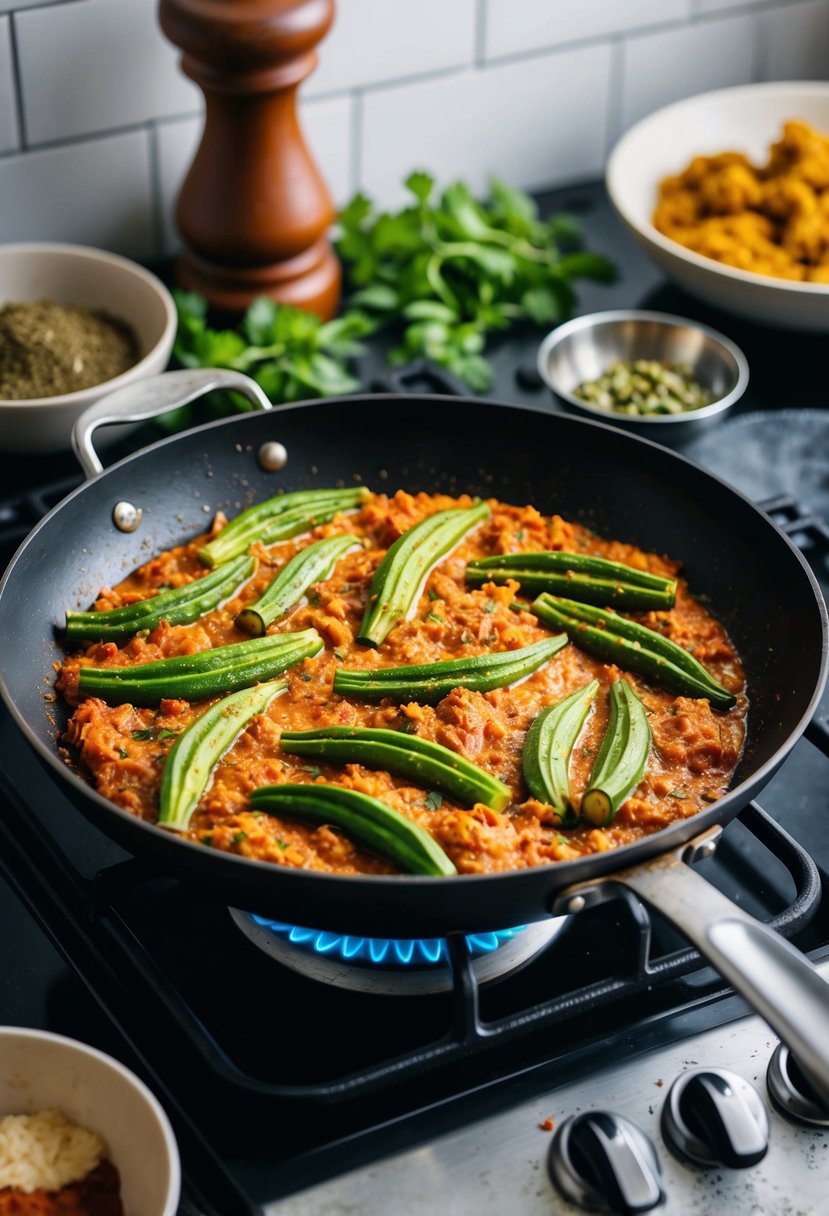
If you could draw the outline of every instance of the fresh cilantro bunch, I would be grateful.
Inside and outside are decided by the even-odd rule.
[[[421,356],[449,369],[477,391],[485,391],[492,381],[491,367],[482,354],[487,334],[524,320],[549,326],[570,316],[575,300],[572,281],[580,276],[610,282],[616,271],[606,257],[579,249],[579,227],[573,218],[563,214],[541,221],[534,201],[524,192],[493,180],[487,204],[477,201],[467,185],[457,181],[437,196],[431,175],[415,171],[405,183],[414,201],[397,213],[378,213],[369,198],[358,193],[339,215],[338,253],[347,265],[353,292],[348,303],[388,323],[403,320],[402,342],[388,354],[391,363],[402,363]]]
[[[374,331],[375,323],[364,313],[352,311],[325,323],[315,314],[282,304],[263,295],[252,302],[237,328],[213,329],[207,325],[208,302],[198,293],[174,291],[178,315],[178,329],[173,351],[174,358],[185,367],[224,367],[244,372],[257,381],[270,399],[276,403],[296,401],[315,396],[333,396],[354,393],[360,386],[348,369],[347,360],[363,351],[359,340]]]

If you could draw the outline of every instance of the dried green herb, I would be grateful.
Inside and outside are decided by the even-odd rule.
[[[135,335],[125,323],[102,312],[44,299],[32,302],[9,302],[0,308],[0,399],[21,400],[64,395],[102,383],[123,373],[137,362],[139,353]]]

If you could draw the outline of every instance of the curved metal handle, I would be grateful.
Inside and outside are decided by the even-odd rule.
[[[713,852],[709,836],[640,866],[612,874],[605,882],[627,886],[674,924],[762,1017],[789,1048],[809,1081],[829,1106],[829,986],[806,957],[772,929],[751,917],[685,863],[685,857]],[[556,900],[554,913],[575,911],[601,897],[596,882],[571,887]]]
[[[120,423],[145,421],[183,405],[215,389],[231,389],[241,392],[258,408],[266,410],[273,408],[270,400],[254,380],[239,372],[223,369],[184,369],[149,377],[106,396],[94,404],[77,419],[72,432],[73,449],[88,479],[102,472],[103,466],[93,446],[92,439],[95,430],[102,426]]]

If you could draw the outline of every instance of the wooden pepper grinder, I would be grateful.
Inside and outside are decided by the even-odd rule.
[[[180,192],[175,216],[186,247],[175,268],[179,285],[203,293],[215,308],[229,312],[241,311],[258,295],[264,294],[330,318],[338,307],[341,270],[325,234],[335,215],[329,192],[306,147],[297,118],[297,87],[317,64],[315,48],[334,20],[334,0],[160,0],[159,21],[166,36],[183,50],[182,69],[202,89],[207,103],[202,140]]]

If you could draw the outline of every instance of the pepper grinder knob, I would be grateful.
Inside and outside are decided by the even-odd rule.
[[[550,1147],[549,1168],[553,1182],[569,1201],[584,1208],[627,1216],[650,1211],[664,1201],[661,1179],[661,1169],[653,1143],[639,1127],[621,1115],[604,1111],[590,1111],[567,1119],[558,1127]]]
[[[329,192],[305,144],[297,116],[296,89],[317,63],[316,47],[333,21],[335,0],[160,0],[159,20],[166,37],[183,51],[181,66],[206,95],[203,137],[180,191],[175,217],[186,248],[175,268],[179,285],[203,293],[214,307],[225,312],[241,312],[258,295],[267,294],[280,301],[309,309],[326,319],[334,315],[339,302],[340,268],[325,234],[335,215]]]
[[[724,1070],[700,1068],[687,1071],[677,1078],[667,1096],[662,1112],[662,1132],[668,1147],[680,1158],[702,1166],[722,1166],[738,1169],[756,1165],[765,1155],[768,1148],[769,1125],[764,1105],[755,1088],[737,1074]]]

